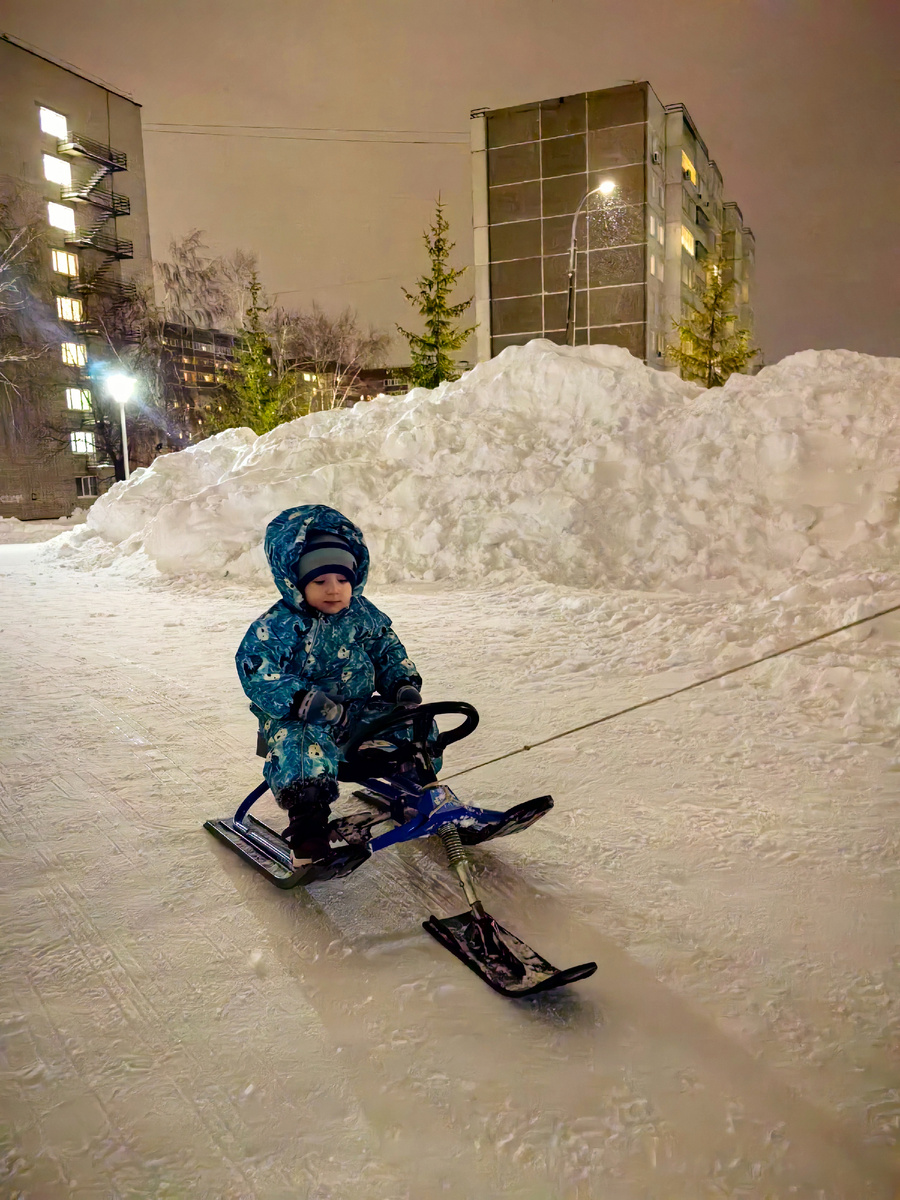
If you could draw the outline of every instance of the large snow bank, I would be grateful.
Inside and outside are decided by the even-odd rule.
[[[57,540],[53,550],[93,567],[142,549],[162,573],[266,580],[261,544],[266,522],[287,506],[314,501],[332,504],[362,526],[372,552],[374,581],[463,580],[472,585],[543,581],[578,587],[707,590],[712,586],[776,589],[804,579],[846,571],[893,569],[897,560],[897,516],[900,487],[900,361],[838,351],[798,353],[754,377],[733,376],[725,387],[708,391],[647,367],[616,346],[569,348],[538,340],[505,351],[452,384],[302,418],[257,439],[249,430],[228,431],[139,471],[95,504],[85,526]]]

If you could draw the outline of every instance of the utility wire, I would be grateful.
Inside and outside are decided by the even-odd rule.
[[[143,128],[145,133],[156,133],[175,136],[192,136],[234,138],[253,138],[263,140],[289,140],[307,142],[353,143],[377,145],[386,144],[468,146],[468,141],[459,140],[455,141],[417,138],[351,137],[318,137],[302,135],[228,132],[217,132],[209,130],[197,130],[162,128],[154,128],[146,124]]]
[[[296,132],[363,133],[388,133],[450,135],[462,137],[468,136],[465,131],[428,130],[419,128],[409,129],[338,127],[308,127],[277,125],[260,125],[225,123],[176,123],[155,121],[146,123],[145,128],[188,129],[193,130],[216,129],[281,130],[288,130]]]
[[[485,761],[442,778],[441,782],[452,779],[552,742],[649,706],[742,671],[766,661],[782,656],[850,629],[900,610],[900,603],[880,611],[847,623],[777,651],[773,651],[749,662],[739,665],[653,698],[639,702],[596,719]]]

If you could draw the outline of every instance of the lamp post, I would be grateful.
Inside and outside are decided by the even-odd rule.
[[[575,336],[575,318],[576,296],[575,280],[576,272],[576,240],[577,220],[590,196],[599,194],[608,198],[616,189],[617,185],[613,180],[607,179],[602,181],[598,186],[588,191],[579,204],[573,217],[571,237],[568,277],[568,294],[566,332],[566,344],[573,347]]]
[[[123,457],[124,475],[126,480],[130,478],[125,410],[125,405],[133,393],[136,381],[133,377],[123,373],[118,373],[107,376],[105,383],[107,390],[120,407]]]

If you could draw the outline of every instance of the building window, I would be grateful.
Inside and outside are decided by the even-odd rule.
[[[654,214],[650,212],[649,219],[649,229],[651,237],[656,237],[657,231],[657,220]]]
[[[71,410],[82,411],[89,411],[91,408],[91,394],[89,389],[75,388],[66,388],[66,396],[67,408]]]
[[[51,182],[59,184],[66,187],[70,187],[72,182],[71,168],[70,164],[49,154],[43,154],[44,177]]]
[[[78,454],[94,454],[96,450],[95,439],[95,434],[91,431],[74,431],[70,433],[70,444],[72,452]]]
[[[70,277],[76,277],[79,272],[78,256],[67,252],[54,249],[51,253],[53,270],[58,273],[66,275]]]
[[[661,245],[665,245],[665,225],[663,220],[658,221],[658,231],[657,233],[658,239]]]
[[[76,494],[78,498],[95,497],[99,494],[98,489],[98,480],[96,476],[89,476],[85,477],[76,477]]]
[[[65,116],[48,108],[40,107],[39,112],[40,126],[42,131],[60,139],[66,138],[68,133],[67,120]]]
[[[75,228],[75,214],[72,208],[52,202],[48,202],[48,220],[51,226],[67,231],[73,232]]]
[[[684,178],[689,178],[696,188],[697,185],[697,173],[693,163],[685,151],[682,151],[682,169]]]
[[[656,337],[657,355],[659,357],[664,357],[666,349],[666,344],[665,335],[661,333],[657,333]]]
[[[656,266],[657,262],[655,254],[650,254],[650,274],[656,277]]]
[[[695,256],[695,240],[693,235],[689,229],[683,225],[682,227],[681,240],[682,246],[690,255]]]
[[[57,296],[56,301],[57,315],[62,320],[74,322],[80,322],[83,318],[83,313],[82,304],[80,300],[68,297]]]
[[[63,343],[61,347],[62,361],[67,365],[80,367],[86,365],[86,345],[77,343]]]

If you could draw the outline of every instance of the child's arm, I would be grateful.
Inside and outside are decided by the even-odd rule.
[[[417,688],[421,687],[422,681],[413,661],[409,657],[405,648],[390,626],[384,626],[366,647],[375,668],[375,681],[378,692],[387,699],[394,700],[398,689],[406,684],[411,684]]]
[[[235,660],[242,687],[253,705],[273,717],[285,719],[294,716],[298,702],[313,684],[303,677],[289,670],[299,639],[294,620],[279,620],[277,611],[270,610],[251,625],[241,643]]]

